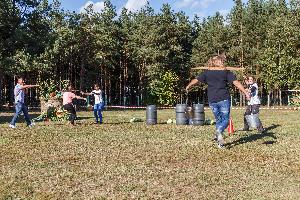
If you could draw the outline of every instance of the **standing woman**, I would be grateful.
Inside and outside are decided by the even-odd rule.
[[[258,94],[258,86],[254,77],[252,76],[247,76],[249,77],[244,76],[244,82],[246,83],[248,92],[250,93],[250,99],[246,108],[246,110],[244,114],[244,129],[243,127],[242,131],[249,131],[249,126],[246,119],[246,115],[257,114],[259,114],[259,108],[261,103]],[[263,133],[265,129],[264,129],[260,119],[258,119],[259,123],[257,129],[260,133]]]
[[[228,87],[228,83],[232,84],[236,87],[246,95],[247,99],[249,99],[249,94],[231,71],[228,71],[224,65],[226,57],[222,53],[222,55],[212,57],[207,64],[209,70],[206,70],[190,82],[186,88],[187,92],[193,85],[200,83],[204,83],[208,85],[208,97],[209,105],[214,115],[216,122],[216,130],[215,134],[217,142],[218,148],[223,148],[224,146],[223,132],[227,127],[229,122],[231,102],[230,101],[230,95]]]
[[[63,93],[63,108],[69,112],[70,114],[69,120],[72,125],[75,125],[76,111],[76,110],[72,102],[73,102],[73,99],[80,99],[85,100],[85,98],[78,96],[75,95],[75,93],[73,93],[73,88],[70,84],[70,86],[68,86],[67,91]]]

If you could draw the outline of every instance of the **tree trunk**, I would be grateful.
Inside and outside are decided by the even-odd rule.
[[[80,75],[80,89],[78,90],[83,91],[83,87],[84,79],[85,70],[83,60],[81,64]]]
[[[270,103],[271,99],[270,100],[271,96],[271,89],[270,91],[269,89],[268,94],[267,106],[270,107],[270,105],[271,101]]]
[[[241,23],[240,28],[241,33],[240,38],[240,46],[244,47],[243,46],[243,26]],[[243,66],[244,63],[244,50],[242,47],[241,54],[240,65],[243,69],[244,65]]]
[[[119,103],[117,104],[121,105],[122,101],[121,102],[122,98],[122,73],[124,69],[124,67],[122,65],[122,59],[120,59],[120,67],[119,82]]]
[[[111,76],[109,73],[108,87],[110,92],[109,91],[108,99],[109,104],[111,101],[112,89],[111,80]]]
[[[107,105],[109,103],[108,98],[109,94],[108,83],[108,79],[107,75],[108,77],[107,69],[105,69],[104,72],[104,81],[105,93]]]
[[[279,90],[279,98],[280,106],[282,106],[282,92],[283,91]]]
[[[3,90],[4,86],[3,88],[3,83],[4,77],[2,71],[0,71],[0,110],[2,106],[4,101]]]
[[[103,67],[101,63],[100,70],[100,81],[101,89],[105,89],[103,83]],[[106,91],[105,90],[105,92],[106,92]]]
[[[243,105],[242,106],[243,102],[243,96],[241,91],[239,91],[240,100],[239,101],[239,106],[242,107]]]
[[[9,84],[9,98],[10,96],[9,100],[9,104],[12,105],[14,104],[14,90],[15,84],[14,86],[15,82],[15,75],[12,80]]]

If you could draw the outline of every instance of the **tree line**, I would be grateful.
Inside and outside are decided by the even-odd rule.
[[[46,0],[1,0],[0,8],[0,104],[13,103],[13,95],[14,79],[16,75],[23,75],[29,83],[37,83],[49,80],[56,82],[60,88],[64,80],[69,80],[78,90],[85,91],[90,90],[94,83],[99,83],[104,92],[107,104],[130,105],[144,105],[150,103],[156,103],[162,105],[173,105],[184,97],[182,90],[189,80],[200,72],[191,70],[192,67],[203,66],[211,56],[224,52],[227,57],[226,65],[244,67],[247,73],[254,75],[260,86],[260,91],[264,104],[283,104],[286,100],[281,91],[292,89],[300,89],[300,2],[296,0],[250,0],[245,4],[240,0],[234,0],[234,6],[225,17],[218,12],[211,16],[201,19],[196,16],[192,19],[183,12],[174,12],[169,4],[164,4],[157,13],[149,3],[137,12],[130,12],[124,8],[119,15],[110,0],[104,0],[104,8],[102,12],[94,12],[91,5],[82,13],[66,11],[62,9],[59,1],[55,0],[51,3]],[[201,85],[189,97],[194,101],[206,102],[205,86]],[[245,101],[238,91],[232,91],[234,104],[243,105]],[[31,105],[37,104],[39,96],[38,91],[30,90],[29,95]],[[236,74],[240,79],[243,74]]]

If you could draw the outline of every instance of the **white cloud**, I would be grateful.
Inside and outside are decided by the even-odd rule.
[[[206,8],[210,6],[210,4],[215,2],[217,0],[182,0],[175,2],[175,4],[176,8],[180,9],[181,8],[192,8],[199,7]]]
[[[127,9],[129,10],[127,11],[134,11],[132,12],[140,10],[142,7],[146,5],[148,0],[128,0],[124,7]]]
[[[89,5],[92,5],[92,8],[94,12],[102,12],[102,11],[104,8],[104,3],[105,2],[101,1],[94,3],[93,1],[90,1],[86,2],[86,4],[80,8],[80,12],[86,12],[85,8],[86,9]]]
[[[223,16],[226,17],[228,15],[230,11],[228,10],[221,10],[217,11]]]
[[[178,8],[194,7],[198,5],[199,5],[200,1],[196,0],[183,0],[175,2],[175,6]]]
[[[202,0],[200,3],[201,7],[202,7],[206,8],[210,6],[210,4],[214,3],[216,0]]]

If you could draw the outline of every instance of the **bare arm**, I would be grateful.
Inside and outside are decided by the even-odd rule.
[[[83,95],[87,95],[88,96],[93,94],[91,93],[79,92]]]
[[[75,96],[76,99],[86,100],[86,98],[78,96]]]
[[[194,85],[199,83],[199,80],[198,79],[195,79],[191,80],[191,81],[186,88],[186,92],[187,91],[191,88],[190,87],[194,86]]]
[[[21,88],[21,90],[35,87],[39,87],[39,85],[24,85],[22,86],[21,86],[20,90]]]
[[[233,80],[233,83],[235,86],[236,87],[242,92],[244,93],[248,101],[249,99],[250,101],[250,96],[249,92],[247,92],[243,86],[239,81],[235,80],[234,82]]]

